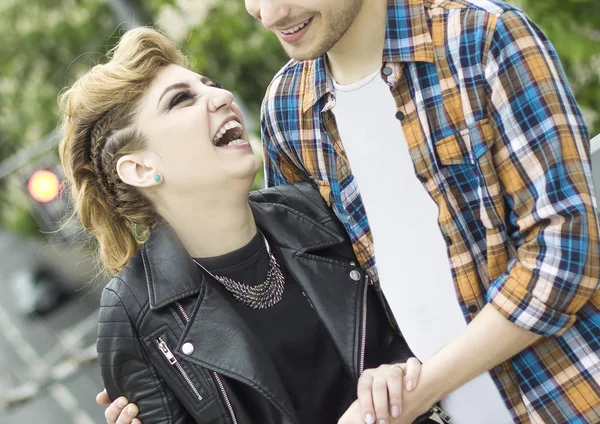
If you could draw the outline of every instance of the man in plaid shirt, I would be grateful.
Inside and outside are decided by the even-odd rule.
[[[598,227],[590,167],[589,134],[553,48],[540,30],[518,9],[496,0],[395,0],[245,0],[248,11],[276,34],[292,59],[273,79],[263,103],[262,124],[268,186],[308,180],[316,184],[347,230],[358,258],[377,288],[383,287],[409,345],[424,362],[418,388],[406,394],[399,422],[409,422],[439,399],[448,399],[448,411],[457,424],[522,423],[600,423],[600,269]],[[356,407],[368,423],[388,415],[370,401]],[[359,383],[359,393],[380,390],[379,382],[367,376]],[[449,299],[467,324],[445,324],[453,312]],[[349,410],[342,422],[354,422]]]

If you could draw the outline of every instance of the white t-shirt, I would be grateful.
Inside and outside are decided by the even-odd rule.
[[[421,183],[416,177],[401,124],[395,117],[396,105],[389,88],[379,76],[379,70],[359,83],[346,86],[336,85],[336,104],[333,110],[342,142],[345,149],[365,207],[375,244],[375,258],[381,284],[408,344],[420,361],[427,361],[440,349],[465,329],[466,323],[460,310],[452,279],[446,245],[437,222],[438,208]],[[443,408],[453,417],[453,424],[508,424],[513,422],[489,373],[485,373],[449,395],[442,403]]]

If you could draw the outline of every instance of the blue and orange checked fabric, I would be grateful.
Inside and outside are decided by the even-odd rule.
[[[448,245],[449,260],[461,308],[468,323],[487,302],[493,304],[509,321],[546,337],[491,372],[517,423],[600,423],[600,268],[598,227],[592,183],[588,131],[553,48],[542,32],[518,9],[496,0],[390,0],[381,73],[397,103],[396,117],[401,121],[417,176],[439,207],[439,224]],[[335,104],[335,90],[323,57],[306,62],[290,61],[272,80],[263,103],[262,124],[268,186],[310,179],[318,188],[347,230],[359,260],[375,281],[377,277],[372,238],[364,206],[336,127],[332,108]],[[402,208],[402,199],[390,199],[390,204]]]

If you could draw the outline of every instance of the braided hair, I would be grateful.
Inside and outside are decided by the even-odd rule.
[[[72,192],[74,211],[85,229],[97,239],[100,263],[111,273],[117,273],[127,264],[140,246],[139,235],[147,236],[159,219],[153,204],[139,189],[122,182],[117,172],[117,162],[122,157],[142,150],[145,146],[145,139],[135,125],[138,102],[161,68],[170,64],[186,66],[186,60],[174,44],[158,31],[143,27],[126,32],[114,50],[109,53],[107,63],[95,66],[78,80],[60,96],[59,101],[63,117],[61,127],[60,157]]]

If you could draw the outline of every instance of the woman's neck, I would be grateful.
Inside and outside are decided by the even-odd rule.
[[[183,198],[170,200],[168,209],[160,210],[161,215],[171,226],[192,257],[198,258],[219,256],[236,250],[248,244],[256,234],[257,230],[252,212],[248,203],[247,195],[236,198],[216,194],[210,197],[197,195],[193,201]]]

